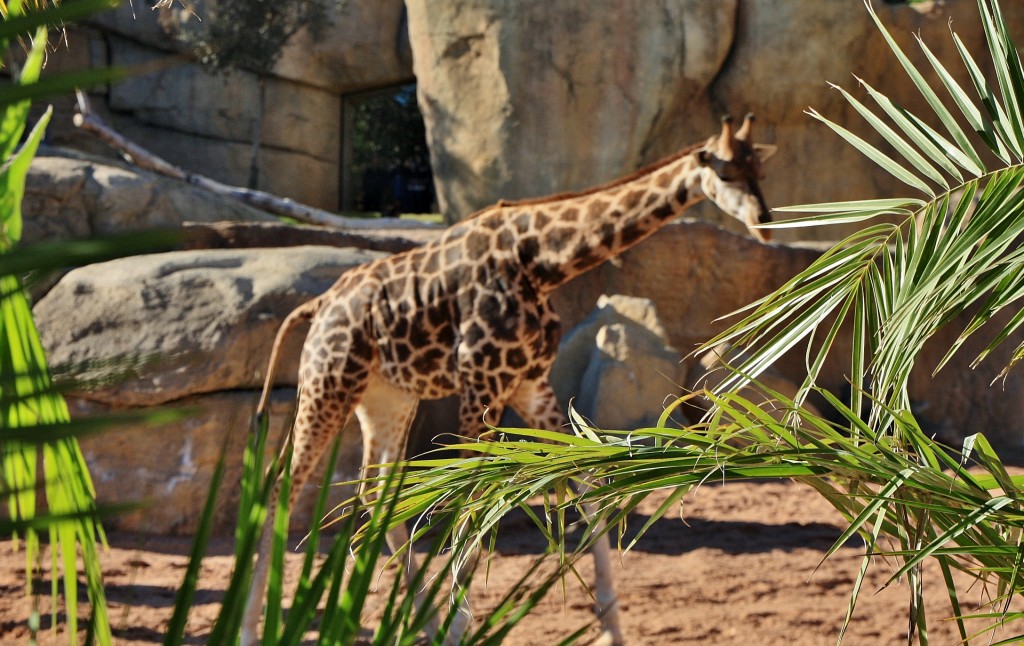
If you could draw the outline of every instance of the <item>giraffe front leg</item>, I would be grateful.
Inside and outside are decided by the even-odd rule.
[[[381,482],[389,475],[391,467],[379,466],[404,460],[409,431],[418,405],[418,398],[413,394],[387,382],[377,374],[370,378],[366,391],[355,410],[360,423],[363,442],[363,458],[362,462],[364,482],[361,486],[360,496],[365,504],[370,505],[377,499],[377,494],[365,493],[365,487],[371,477]],[[402,523],[388,529],[386,540],[393,553],[398,554],[401,549],[407,549],[404,565],[404,574],[407,585],[414,595],[418,608],[422,611],[427,610],[428,600],[424,597],[422,589],[414,589],[420,568],[420,564],[412,548],[406,526]],[[427,622],[426,630],[432,639],[437,635],[439,624],[436,614]]]
[[[594,559],[596,610],[602,624],[603,634],[595,644],[624,644],[614,579],[610,543],[603,520],[594,521],[597,511],[595,503],[583,503],[583,512],[588,521],[596,523],[594,529],[599,535],[591,548],[591,554]],[[520,384],[509,403],[530,427],[545,430],[563,430],[567,421],[559,406],[555,393],[546,379]],[[579,491],[581,495],[599,482],[582,473],[583,483]]]

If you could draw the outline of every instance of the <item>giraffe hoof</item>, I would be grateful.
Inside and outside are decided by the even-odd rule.
[[[616,634],[608,630],[604,630],[591,644],[591,646],[624,646],[625,643],[621,635]]]

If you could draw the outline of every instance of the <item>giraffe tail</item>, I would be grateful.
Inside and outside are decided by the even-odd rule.
[[[256,409],[256,420],[261,421],[266,413],[269,402],[270,392],[273,386],[274,378],[281,348],[288,333],[300,322],[308,321],[319,310],[321,298],[317,297],[310,300],[293,310],[285,319],[279,328],[273,344],[266,374],[260,399]]]

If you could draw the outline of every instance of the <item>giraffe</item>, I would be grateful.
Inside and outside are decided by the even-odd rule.
[[[559,319],[548,300],[552,290],[630,248],[705,197],[747,225],[754,236],[767,242],[769,233],[752,227],[772,220],[759,187],[762,163],[775,149],[751,141],[752,114],[747,116],[737,131],[726,117],[720,134],[618,180],[583,191],[520,201],[499,201],[452,226],[426,245],[348,270],[327,292],[298,307],[284,320],[275,340],[257,415],[265,412],[283,337],[300,321],[312,320],[301,354],[297,408],[291,437],[292,449],[290,503],[294,503],[326,447],[354,411],[362,428],[363,468],[403,460],[410,425],[419,400],[459,395],[459,432],[470,439],[479,436],[486,423],[497,424],[505,407],[511,406],[530,428],[557,430],[567,424],[548,379],[560,338]],[[606,642],[622,643],[607,536],[594,547],[596,577],[595,596]],[[243,622],[243,644],[255,643],[266,585],[272,531],[263,531]],[[400,526],[389,532],[388,543],[395,551],[408,541],[407,529]],[[273,526],[272,510],[265,526]]]

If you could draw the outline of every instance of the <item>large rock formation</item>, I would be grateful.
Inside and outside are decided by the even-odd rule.
[[[517,198],[579,188],[610,179],[649,160],[663,133],[686,134],[694,128],[679,127],[688,102],[702,96],[724,64],[730,49],[737,2],[696,3],[667,0],[632,2],[605,0],[580,5],[573,3],[522,3],[494,0],[449,3],[411,0],[407,4],[419,98],[428,131],[441,209],[454,219],[502,197]],[[695,110],[701,136],[709,135],[710,110]]]
[[[760,115],[756,139],[780,145],[764,186],[770,206],[890,195],[903,187],[803,112],[810,105],[843,124],[861,121],[827,82],[857,89],[853,74],[865,79],[911,111],[926,110],[925,103],[894,60],[861,3],[790,0],[784,3],[688,0],[597,0],[587,3],[522,3],[509,0],[355,0],[338,6],[330,2],[331,24],[319,42],[300,32],[285,48],[281,61],[265,82],[268,109],[263,131],[261,188],[325,208],[337,208],[340,193],[355,187],[339,186],[345,95],[416,80],[427,129],[440,205],[451,221],[497,200],[571,190],[606,181],[715,132],[720,114],[753,111]],[[94,108],[118,129],[173,162],[227,183],[246,183],[254,112],[260,85],[256,75],[243,70],[226,77],[210,76],[195,64],[158,67],[94,95]],[[139,11],[127,4],[69,35],[68,48],[51,55],[50,68],[153,63],[184,51],[173,35],[194,27],[209,10],[209,2],[198,2],[161,12]],[[981,59],[986,50],[974,2],[947,2],[928,13],[897,3],[875,3],[879,16],[916,62],[929,69],[912,38],[917,32],[956,73],[962,68],[946,20]],[[99,150],[99,146],[70,127],[70,101],[60,101],[51,131],[54,141]],[[780,231],[780,239],[838,237],[842,227]],[[1022,25],[1023,3],[1002,3],[1010,25]],[[734,226],[712,207],[701,207],[700,216]]]
[[[33,310],[52,367],[60,380],[83,380],[72,392],[72,410],[79,413],[160,406],[184,407],[192,411],[184,420],[161,428],[130,428],[83,440],[83,450],[93,471],[100,499],[109,502],[150,502],[152,509],[117,519],[118,527],[155,532],[192,531],[219,450],[228,450],[227,491],[236,491],[242,451],[273,340],[282,318],[297,305],[326,290],[347,269],[382,254],[360,250],[322,247],[293,247],[281,249],[188,251],[126,258],[72,270]],[[298,328],[285,345],[278,373],[280,386],[294,386],[304,329]],[[271,444],[278,446],[283,432],[289,427],[294,392],[277,392],[271,415]],[[349,431],[335,481],[357,479],[360,458],[358,436]],[[238,498],[230,495],[221,498],[217,514],[221,530],[231,527]],[[300,504],[299,519],[307,515],[315,494],[313,487]]]

